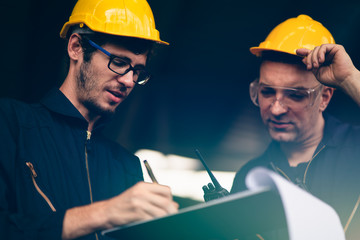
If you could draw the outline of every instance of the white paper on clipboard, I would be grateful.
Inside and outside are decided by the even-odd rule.
[[[246,176],[246,185],[250,190],[254,190],[264,186],[276,189],[279,193],[284,208],[289,235],[289,240],[302,240],[306,239],[327,240],[345,240],[345,236],[339,217],[333,208],[304,190],[292,183],[288,181],[276,173],[264,168],[255,168]]]

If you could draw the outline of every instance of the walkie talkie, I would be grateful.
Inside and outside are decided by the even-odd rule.
[[[204,198],[205,202],[207,202],[214,199],[218,199],[223,197],[229,195],[229,193],[225,188],[221,187],[221,186],[213,174],[208,167],[199,151],[200,150],[195,149],[195,151],[198,157],[202,163],[209,175],[212,181],[212,183],[208,183],[208,184],[203,186],[202,188],[204,192]]]

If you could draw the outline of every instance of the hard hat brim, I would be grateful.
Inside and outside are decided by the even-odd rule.
[[[281,50],[277,49],[267,48],[256,47],[252,47],[249,49],[252,54],[258,56],[256,57],[261,57],[262,52],[265,51],[273,51],[285,53],[293,55],[298,56],[296,53],[295,51],[295,53]]]
[[[330,32],[319,22],[314,20],[308,15],[302,14],[295,18],[290,18],[281,23],[274,28],[268,35],[264,41],[260,43],[257,47],[250,48],[250,52],[256,56],[260,57],[263,51],[274,51],[278,52],[285,53],[297,56],[296,51],[297,49],[304,48],[311,50],[320,45],[330,43],[335,43],[334,39]]]
[[[85,25],[93,31],[111,35],[126,37],[129,37],[142,39],[147,40],[163,45],[171,45],[167,42],[163,41],[159,39],[157,39],[131,34],[133,35],[119,34],[113,34],[108,32],[102,31],[98,29],[95,29],[88,25]],[[70,22],[65,23],[60,32],[60,37],[65,39],[67,37],[67,33],[70,27],[77,24],[81,24],[83,22],[74,22],[68,21]]]

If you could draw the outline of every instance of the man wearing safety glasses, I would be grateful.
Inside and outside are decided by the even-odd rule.
[[[254,104],[259,107],[262,120],[273,140],[262,155],[248,162],[237,172],[231,192],[237,192],[245,190],[245,176],[253,168],[260,166],[270,169],[332,206],[338,213],[348,239],[358,239],[360,235],[360,146],[360,128],[343,123],[324,112],[333,96],[334,88],[340,89],[351,97],[360,107],[360,73],[354,66],[350,58],[342,46],[336,45],[330,32],[320,23],[305,15],[301,15],[296,18],[291,18],[280,24],[272,30],[264,42],[260,46],[251,48],[250,52],[261,58],[259,77],[250,84],[250,97]]]
[[[177,212],[178,204],[173,201],[170,187],[144,182],[139,159],[118,144],[105,138],[102,134],[102,129],[116,109],[126,98],[137,84],[143,85],[149,80],[150,76],[146,69],[146,64],[154,44],[168,44],[160,40],[159,33],[155,28],[153,14],[146,0],[79,0],[75,6],[68,22],[64,24],[59,36],[67,40],[67,51],[69,58],[68,74],[59,89],[54,89],[39,104],[28,104],[13,100],[2,100],[0,106],[0,239],[79,239],[110,239],[100,234],[102,230],[138,221],[150,219]]]

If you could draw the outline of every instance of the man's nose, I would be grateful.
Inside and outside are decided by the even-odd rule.
[[[270,107],[270,110],[273,115],[280,115],[286,113],[288,111],[288,107],[284,104],[280,98],[274,98],[274,99]]]
[[[117,77],[117,81],[123,85],[124,87],[129,88],[133,88],[135,84],[134,80],[133,71],[131,70],[124,75],[118,75]]]

